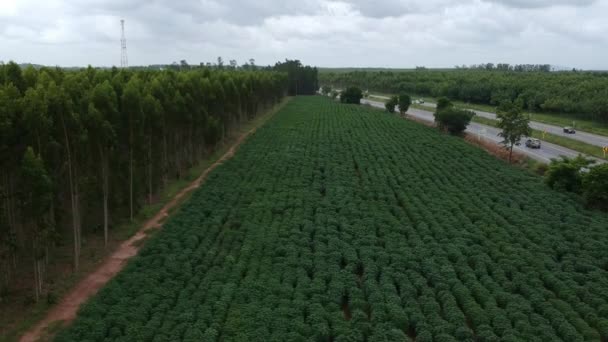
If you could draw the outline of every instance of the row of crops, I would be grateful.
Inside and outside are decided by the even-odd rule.
[[[445,136],[427,127],[358,106],[341,105],[321,97],[300,97],[291,102],[242,146],[236,156],[214,171],[208,180],[126,268],[83,308],[74,324],[57,336],[57,341],[546,341],[605,341],[608,335],[608,215],[584,210],[573,197],[547,189],[538,177],[512,167],[457,138]]]

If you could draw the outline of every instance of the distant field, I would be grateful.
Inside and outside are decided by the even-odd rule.
[[[548,189],[539,177],[502,162],[466,142],[423,125],[359,106],[343,105],[320,96],[295,98],[250,138],[231,160],[220,166],[118,276],[83,307],[75,323],[59,335],[55,341],[537,341],[605,341],[608,336],[608,215],[583,209],[576,197]]]

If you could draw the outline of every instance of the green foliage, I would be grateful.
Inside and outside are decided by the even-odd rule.
[[[270,108],[284,96],[287,88],[287,74],[270,70],[242,71],[188,67],[187,71],[114,69],[108,70],[90,68],[68,71],[59,68],[21,69],[16,63],[0,64],[0,178],[0,260],[12,260],[18,265],[31,261],[32,253],[45,264],[15,272],[10,262],[0,262],[0,273],[7,275],[2,284],[23,286],[23,282],[15,282],[9,277],[38,278],[34,280],[42,289],[45,275],[64,266],[46,268],[46,263],[55,263],[54,245],[74,244],[74,266],[76,266],[81,245],[86,241],[80,237],[97,233],[102,224],[105,232],[129,219],[131,206],[134,214],[147,202],[152,202],[170,181],[184,176],[187,170],[209,155],[228,132],[238,129],[243,122]],[[31,277],[27,272],[36,272],[37,276]],[[51,236],[56,225],[58,234]]]
[[[321,90],[322,94],[326,96],[329,96],[332,92],[332,87],[327,85],[324,85]]]
[[[362,91],[360,88],[354,87],[348,87],[347,89],[341,92],[340,96],[340,100],[342,103],[353,104],[360,104],[360,101],[363,96]]]
[[[553,113],[566,113],[575,118],[607,123],[608,119],[608,79],[604,72],[545,72],[542,66],[537,68],[522,65],[520,69],[500,67],[488,69],[486,65],[483,70],[472,68],[448,70],[438,70],[418,69],[414,71],[396,71],[392,70],[337,72],[322,72],[319,76],[320,84],[331,84],[337,87],[352,85],[390,94],[407,93],[438,98],[444,96],[467,103],[485,104],[495,106],[503,102],[519,102],[527,111]]]
[[[504,102],[498,107],[497,116],[498,122],[496,126],[502,130],[499,134],[503,139],[502,144],[510,151],[509,160],[511,160],[512,151],[515,144],[520,142],[523,137],[532,135],[532,130],[529,125],[530,121],[529,117],[523,113],[519,107],[509,102]]]
[[[474,112],[467,110],[459,109],[449,106],[437,111],[434,113],[435,120],[440,128],[444,128],[450,133],[454,135],[460,135],[465,131],[471,120],[475,114]]]
[[[608,210],[608,164],[603,164],[591,168],[589,172],[583,176],[582,183],[583,191],[583,195],[588,205],[599,208],[604,210]]]
[[[411,104],[411,99],[409,95],[405,94],[400,94],[398,97],[398,103],[400,114],[403,115],[406,113],[409,108],[409,107]]]
[[[582,189],[581,190],[583,176],[581,170],[593,163],[593,161],[580,155],[573,159],[565,157],[556,160],[552,160],[544,176],[544,180],[547,185],[552,188],[558,190],[580,193]]]
[[[285,60],[285,62],[277,62],[273,69],[277,71],[286,73],[288,78],[288,88],[287,86],[288,95],[292,96],[299,95],[314,95],[318,90],[318,71],[316,67],[307,66],[303,66],[299,60]]]
[[[441,97],[437,99],[436,110],[437,112],[445,109],[453,107],[453,105],[451,101],[446,97]]]
[[[572,196],[550,190],[539,177],[503,163],[465,141],[449,137],[423,125],[362,107],[341,105],[322,96],[295,98],[242,145],[234,157],[217,169],[113,281],[83,306],[77,319],[55,341],[122,341],[183,339],[209,341],[402,341],[415,337],[416,341],[561,341],[597,340],[608,333],[605,316],[608,309],[607,261],[608,219],[605,214],[584,209]]]
[[[23,203],[26,207],[28,215],[30,219],[36,219],[45,214],[48,210],[51,200],[52,183],[48,175],[43,162],[41,158],[35,154],[33,148],[28,147],[25,152],[22,160],[20,172],[23,181],[22,198]]]
[[[393,113],[395,112],[395,108],[398,104],[398,99],[400,99],[396,96],[392,96],[385,104],[385,108],[389,113]]]

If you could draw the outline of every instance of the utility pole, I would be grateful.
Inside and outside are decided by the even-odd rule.
[[[121,19],[121,68],[128,68],[128,60],[127,53],[126,40],[124,28],[124,19]]]

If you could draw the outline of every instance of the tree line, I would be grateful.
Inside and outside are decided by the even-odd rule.
[[[496,64],[492,63],[483,63],[481,64],[476,64],[468,66],[464,65],[460,66],[455,66],[456,69],[470,69],[475,70],[498,71],[503,71],[526,72],[551,72],[551,65],[547,64],[521,64],[513,65],[506,63],[500,63]]]
[[[166,71],[86,68],[78,71],[66,71],[59,68],[21,69],[16,63],[0,65],[0,268],[2,274],[1,289],[7,289],[15,275],[15,271],[29,265],[28,269],[34,272],[34,292],[37,300],[42,291],[47,266],[55,245],[72,244],[73,268],[78,270],[84,234],[103,234],[106,244],[112,227],[121,222],[132,219],[144,204],[153,202],[169,181],[183,177],[188,169],[210,153],[226,136],[229,131],[277,103],[286,93],[288,77],[284,73],[272,71],[221,70],[205,68],[195,68],[184,71]]]
[[[303,66],[299,60],[285,60],[285,62],[277,62],[274,67],[273,70],[287,73],[288,81],[288,93],[290,96],[303,95],[313,95],[319,90],[318,73],[318,69],[315,67],[307,66]]]
[[[482,104],[495,105],[505,102],[511,102],[526,110],[553,113],[567,113],[574,118],[608,122],[608,73],[590,72],[523,72],[496,70],[479,70],[475,69],[442,71],[434,70],[422,70],[398,72],[386,71],[375,72],[357,71],[345,73],[328,72],[319,74],[320,83],[342,89],[347,86],[357,86],[363,89],[389,93],[406,93],[436,97],[446,96],[453,100]]]

